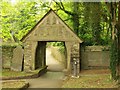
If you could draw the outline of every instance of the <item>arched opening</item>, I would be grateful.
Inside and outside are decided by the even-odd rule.
[[[36,47],[35,62],[35,69],[42,68],[46,66],[48,66],[47,70],[48,69],[50,71],[62,71],[67,68],[67,52],[65,44],[65,42],[60,42],[44,41],[38,41],[37,47]]]

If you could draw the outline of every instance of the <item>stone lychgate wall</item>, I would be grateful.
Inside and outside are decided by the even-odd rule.
[[[108,68],[110,64],[110,58],[109,54],[110,56],[109,47],[97,46],[87,46],[83,48],[82,47],[81,54],[81,68],[84,69],[97,69],[104,68]]]

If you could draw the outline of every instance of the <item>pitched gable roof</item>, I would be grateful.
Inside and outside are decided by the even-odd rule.
[[[58,18],[60,22],[61,21],[63,25],[67,27],[68,30],[69,28],[69,31],[76,39],[79,43],[82,43],[83,42],[73,31],[60,17],[51,9],[44,15],[44,17],[40,20],[39,21],[26,35],[20,40],[23,41],[24,41],[28,35],[32,33],[36,28],[36,27],[40,26],[42,22],[45,23],[43,22],[45,18],[50,16],[51,14],[56,16],[57,18],[57,20]]]
[[[20,41],[23,41],[34,29],[36,27],[47,15],[48,14],[50,13],[52,9],[51,9],[42,17],[32,29],[25,35],[23,37]]]

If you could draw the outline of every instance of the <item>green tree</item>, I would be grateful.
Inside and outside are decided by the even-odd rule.
[[[111,75],[113,79],[117,80],[118,79],[119,69],[119,64],[120,66],[119,61],[120,56],[119,58],[120,53],[119,52],[119,46],[120,48],[119,44],[120,46],[119,41],[119,32],[120,28],[119,25],[120,27],[119,21],[120,23],[119,19],[120,21],[120,15],[119,17],[120,13],[120,1],[119,3],[117,2],[113,2],[109,3],[106,3],[106,4],[108,8],[109,14],[110,12],[110,18],[109,16],[110,20],[111,30],[112,34],[111,32],[112,36],[111,41],[111,54],[110,63]]]
[[[46,11],[46,9],[42,8],[44,9],[41,9],[42,5],[41,7],[42,2],[28,2],[24,0],[20,1],[19,1],[14,4],[14,5],[7,1],[5,2],[6,1],[1,2],[2,11],[1,16],[1,21],[2,19],[1,25],[2,27],[1,32],[2,30],[2,35],[3,41],[9,41],[18,42],[30,29],[31,31],[31,29],[38,21],[45,13]]]

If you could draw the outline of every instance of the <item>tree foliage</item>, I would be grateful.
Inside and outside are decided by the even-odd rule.
[[[34,0],[32,2],[23,0],[21,1],[17,0],[19,1],[17,2],[13,5],[9,2],[2,2],[1,7],[2,5],[2,12],[1,16],[2,20],[1,26],[2,24],[2,37],[4,40],[5,41],[19,41],[37,22],[45,13],[47,11],[51,8],[53,8],[64,21],[74,30],[76,34],[84,40],[85,45],[104,45],[109,43],[110,33],[110,32],[108,29],[109,22],[102,18],[107,18],[109,17],[107,12],[105,12],[105,5],[99,2],[100,3],[93,3],[71,2],[55,2],[57,1],[49,2],[45,2]],[[95,7],[97,8],[94,8]]]
[[[41,9],[42,6],[39,4],[37,3],[39,2],[25,2],[24,0],[21,2],[19,2],[14,5],[13,5],[9,2],[2,2],[1,4],[2,10],[1,17],[2,23],[1,21],[2,31],[2,37],[4,41],[13,41],[13,42],[15,41],[16,42],[20,40],[29,30],[31,30],[32,27],[38,22],[39,18],[41,18],[44,14],[47,11],[43,9],[45,8]]]

